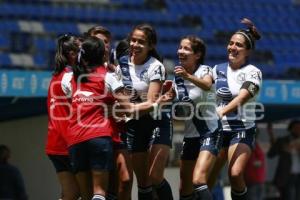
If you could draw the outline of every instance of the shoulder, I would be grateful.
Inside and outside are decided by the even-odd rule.
[[[261,72],[261,70],[259,68],[252,64],[247,64],[249,65],[245,66],[245,70],[248,71],[256,71]]]
[[[260,69],[253,65],[250,64],[246,66],[245,67],[243,71],[248,77],[248,78],[252,79],[256,79],[260,81],[262,80],[262,73]]]
[[[151,67],[164,66],[163,63],[160,62],[160,61],[153,57],[151,57],[145,64],[150,66]]]
[[[213,68],[207,65],[200,65],[198,69],[197,70],[197,71],[202,70],[210,70]]]
[[[206,65],[200,65],[197,70],[196,70],[194,74],[197,75],[201,75],[202,74],[203,75],[211,73],[212,69],[210,66]]]
[[[225,63],[221,63],[214,65],[213,69],[217,69],[218,67],[218,69],[223,67],[224,68],[228,66],[228,62],[223,62]]]

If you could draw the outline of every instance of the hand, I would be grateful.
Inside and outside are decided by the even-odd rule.
[[[181,66],[176,66],[174,70],[174,74],[178,76],[180,76],[185,79],[189,76],[189,73]]]
[[[107,70],[111,72],[115,72],[116,70],[116,66],[114,64],[108,63],[104,66],[106,66]]]
[[[165,102],[169,102],[173,100],[174,98],[174,94],[173,96],[171,92],[168,92],[163,95],[159,96],[157,100],[156,99],[156,103],[160,104]]]
[[[219,108],[216,109],[218,115],[221,120],[224,116],[223,109],[219,107]]]

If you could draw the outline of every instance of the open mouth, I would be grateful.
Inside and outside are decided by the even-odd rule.
[[[237,57],[238,53],[233,51],[229,51],[229,55],[228,53],[229,57]]]

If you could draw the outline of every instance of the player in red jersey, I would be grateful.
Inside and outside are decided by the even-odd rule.
[[[77,180],[78,180],[83,200],[88,199],[105,199],[109,178],[109,171],[112,170],[113,160],[112,136],[116,129],[115,120],[111,117],[106,115],[108,110],[115,103],[115,99],[112,93],[124,87],[120,78],[111,72],[108,72],[104,64],[104,58],[105,50],[104,43],[99,39],[95,37],[87,37],[83,42],[78,58],[79,64],[78,69],[74,69],[74,76],[77,83],[77,89],[73,91],[72,102],[73,114],[70,120],[68,135],[68,143],[70,147],[69,151],[71,156],[72,166],[75,171]],[[92,181],[90,181],[90,173],[92,176]]]
[[[71,102],[70,98],[71,93],[70,88],[71,80],[73,75],[72,68],[76,62],[79,49],[79,40],[74,36],[66,34],[58,38],[58,43],[55,58],[55,67],[53,75],[49,85],[47,105],[48,113],[48,132],[46,146],[46,153],[54,165],[62,190],[62,199],[67,200],[73,200],[79,198],[79,189],[74,175],[72,172],[65,137],[68,126],[68,121],[71,115]]]
[[[112,199],[116,198],[119,200],[131,200],[132,181],[133,173],[132,165],[130,161],[129,155],[126,144],[126,134],[124,128],[124,124],[122,121],[117,123],[118,128],[113,135],[114,162],[115,167],[110,174],[110,181],[107,198],[108,197]],[[105,57],[104,59],[105,65],[110,67],[108,69],[114,68],[112,63],[110,63],[109,59],[109,55],[111,48],[111,44],[112,36],[110,31],[106,27],[100,26],[94,26],[88,30],[87,34],[90,36],[94,36],[100,39],[104,42],[105,46]]]

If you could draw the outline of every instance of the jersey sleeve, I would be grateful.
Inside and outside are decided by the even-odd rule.
[[[251,70],[248,74],[247,72],[245,81],[248,81],[253,83],[260,88],[262,83],[262,74],[260,70],[258,69],[255,69]]]
[[[72,85],[71,81],[73,77],[73,72],[68,72],[64,74],[62,78],[61,85],[62,90],[67,97],[71,97],[72,93]]]
[[[149,81],[159,80],[160,81],[164,81],[166,79],[166,75],[165,68],[162,64],[158,64],[154,66],[149,70],[149,72],[148,77],[149,75]]]
[[[202,78],[206,76],[207,75],[211,76],[212,77],[213,75],[211,67],[205,65],[201,65],[197,74],[195,75],[199,78]]]
[[[105,75],[105,80],[106,86],[109,91],[113,92],[123,87],[124,87],[122,80],[122,77],[119,71],[118,70],[115,72],[107,72],[106,77]]]

